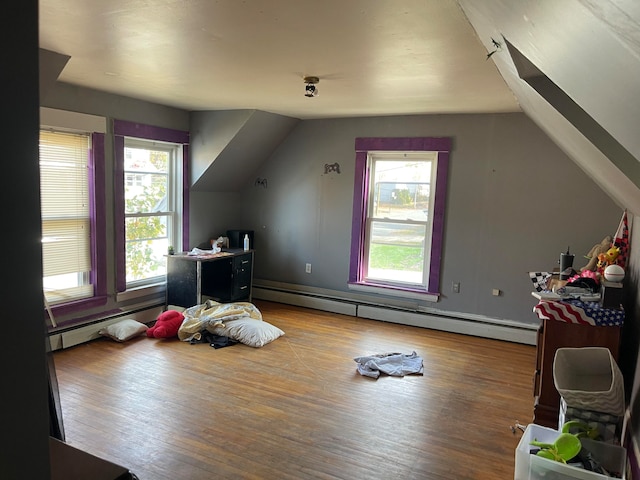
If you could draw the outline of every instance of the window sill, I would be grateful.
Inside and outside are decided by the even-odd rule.
[[[64,303],[50,305],[51,310],[54,318],[80,312],[105,305],[107,302],[107,296],[97,296],[93,297]]]
[[[123,292],[118,293],[116,298],[117,302],[124,302],[135,299],[152,295],[164,295],[166,291],[166,286],[165,282],[146,285],[129,289]]]
[[[352,290],[404,298],[421,300],[431,302],[438,302],[440,294],[436,293],[413,289],[362,283],[348,283],[348,289]]]

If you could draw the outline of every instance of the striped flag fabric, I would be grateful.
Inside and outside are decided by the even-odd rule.
[[[540,301],[533,309],[540,319],[555,320],[567,323],[596,326],[618,326],[623,325],[625,318],[625,314],[624,310],[610,309],[602,307],[598,302],[584,302],[577,300],[567,299],[560,301]]]

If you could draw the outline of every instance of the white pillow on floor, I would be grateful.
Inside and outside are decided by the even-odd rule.
[[[248,317],[244,317],[235,320],[225,321],[224,327],[220,326],[214,328],[212,333],[222,336],[226,336],[241,343],[254,347],[261,347],[284,335],[285,332],[273,325],[263,320],[258,320]]]
[[[123,342],[131,339],[144,333],[148,330],[148,326],[132,319],[124,319],[99,330],[99,335],[108,337],[116,341]]]

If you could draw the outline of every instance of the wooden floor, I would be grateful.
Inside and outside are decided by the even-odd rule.
[[[67,443],[128,468],[142,480],[253,479],[387,479],[513,479],[514,453],[521,432],[512,433],[510,425],[531,422],[533,403],[531,380],[535,364],[535,347],[356,318],[280,304],[256,301],[265,320],[283,329],[287,335],[259,349],[240,344],[216,350],[208,345],[140,337],[123,345],[104,338],[54,353]],[[424,359],[424,376],[367,378],[358,374],[353,357],[370,354],[414,351]]]

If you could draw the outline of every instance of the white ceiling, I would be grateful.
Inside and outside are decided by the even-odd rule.
[[[255,109],[302,119],[338,117],[436,113],[476,113],[520,111],[519,106],[483,45],[490,45],[490,39],[480,40],[455,0],[116,0],[104,1],[68,0],[40,0],[40,47],[71,57],[58,79],[63,82],[189,110],[218,110]],[[304,75],[319,76],[319,97],[304,97]]]

